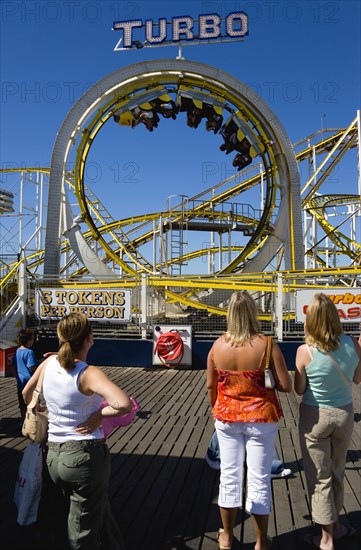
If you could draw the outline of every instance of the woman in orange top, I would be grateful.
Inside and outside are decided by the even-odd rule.
[[[255,550],[265,550],[267,546],[268,519],[270,511],[270,493],[271,467],[278,421],[282,414],[274,389],[266,389],[264,383],[264,361],[268,339],[261,334],[257,318],[257,305],[248,292],[235,292],[231,298],[227,315],[227,332],[215,341],[208,356],[207,369],[207,387],[220,446],[221,470],[218,502],[223,526],[218,535],[219,549],[224,550],[230,549],[232,545],[234,524],[238,507],[242,505],[243,462],[247,451],[248,483],[246,509],[252,516],[256,533]],[[274,342],[272,348],[271,367],[277,381],[277,386],[280,391],[291,392],[292,382],[279,346]]]

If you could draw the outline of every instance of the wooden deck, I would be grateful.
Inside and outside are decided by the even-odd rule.
[[[106,367],[105,371],[114,381],[139,400],[142,408],[136,421],[126,428],[118,428],[108,439],[112,460],[112,471],[110,483],[110,495],[113,511],[124,535],[128,550],[217,550],[216,533],[221,524],[217,502],[219,473],[209,468],[204,458],[213,430],[213,424],[207,399],[204,371]],[[295,473],[288,479],[276,479],[272,480],[273,510],[270,519],[269,535],[273,537],[273,549],[289,549],[306,548],[302,537],[312,531],[297,431],[299,398],[293,393],[280,395],[285,418],[280,422],[277,446],[285,464]],[[20,435],[15,379],[3,377],[0,381],[1,423],[0,460],[1,468],[0,511],[1,547],[5,550],[24,550],[16,541],[16,509],[12,502],[14,485],[22,452],[29,442]],[[344,513],[341,521],[354,527],[361,536],[361,503],[360,388],[354,386],[355,425],[346,468]],[[251,519],[246,517],[243,549],[250,550],[254,547],[254,537]],[[359,539],[353,538],[339,543],[336,548],[351,550],[359,548]],[[233,548],[239,548],[240,524],[238,520]],[[36,545],[37,550],[41,547],[41,543]]]

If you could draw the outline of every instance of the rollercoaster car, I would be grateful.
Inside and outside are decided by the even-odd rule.
[[[176,118],[177,110],[177,105],[171,98],[165,89],[160,87],[157,87],[153,89],[139,94],[133,98],[124,100],[115,106],[113,117],[115,122],[123,126],[129,126],[134,127],[141,123],[145,125],[148,131],[152,132],[154,128],[157,128],[160,120],[158,113],[165,118]]]
[[[157,98],[149,102],[152,106],[154,111],[161,114],[165,118],[171,118],[175,121],[178,110],[175,102],[169,98],[168,100],[162,96],[161,98]]]
[[[179,111],[187,113],[187,125],[192,128],[197,128],[203,118],[206,118],[206,130],[216,133],[220,130],[223,122],[223,116],[222,116],[224,104],[223,100],[203,91],[196,91],[185,86],[180,86],[179,89],[177,99]]]
[[[251,164],[253,159],[264,151],[264,147],[257,136],[249,126],[243,119],[240,111],[238,111],[229,118],[221,129],[220,133],[224,139],[224,143],[220,146],[220,150],[225,151],[227,155],[233,151],[237,151],[237,155],[233,160],[232,165],[240,170]]]
[[[133,127],[139,124],[139,123],[143,123],[146,127],[148,131],[152,132],[153,128],[157,128],[159,121],[159,117],[155,111],[151,109],[145,109],[141,106],[142,107],[137,107],[131,111],[135,119]]]
[[[123,126],[129,126],[133,128],[142,122],[151,133],[155,127],[157,127],[160,119],[157,113],[151,109],[145,109],[141,106],[137,106],[132,109],[127,110],[123,111],[121,109],[117,110],[114,114],[114,121],[118,123]]]

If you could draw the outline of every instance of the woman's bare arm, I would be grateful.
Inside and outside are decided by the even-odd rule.
[[[296,355],[295,385],[295,390],[298,395],[303,395],[306,389],[307,385],[306,366],[309,364],[310,360],[309,354],[307,350],[306,345],[303,345],[298,348]]]
[[[207,360],[207,386],[209,401],[212,408],[216,401],[217,397],[217,393],[218,375],[216,369],[214,368],[214,364],[212,358],[212,352],[213,346],[208,355]]]
[[[76,431],[83,435],[91,433],[102,424],[104,417],[119,416],[129,413],[132,409],[132,404],[126,392],[120,388],[109,379],[104,372],[95,366],[89,365],[85,370],[80,378],[79,387],[80,391],[85,394],[95,393],[101,396],[107,401],[108,405],[91,414],[85,421],[77,426]]]
[[[357,352],[359,358],[359,362],[357,366],[354,374],[353,381],[356,385],[361,383],[361,335],[357,343],[355,340],[355,346],[356,354]]]
[[[85,394],[96,393],[104,398],[107,402],[109,406],[102,410],[104,416],[124,415],[132,410],[132,405],[127,393],[111,381],[105,373],[95,366],[89,365],[82,374],[79,385],[79,389]]]

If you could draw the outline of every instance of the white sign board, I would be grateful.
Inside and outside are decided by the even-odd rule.
[[[44,288],[36,290],[36,312],[40,319],[48,320],[52,319],[57,320],[71,313],[84,313],[90,321],[121,323],[130,322],[132,318],[132,290],[103,288],[97,290],[82,288],[71,289],[59,288]]]
[[[341,322],[361,322],[361,288],[359,289],[337,289],[323,290],[322,293],[327,295],[334,303],[340,315]],[[296,322],[304,322],[308,305],[310,304],[315,294],[321,292],[320,290],[297,290],[295,294],[296,300]]]
[[[181,365],[190,366],[192,365],[192,326],[162,325],[155,325],[153,329],[153,362],[151,363],[155,366],[162,366],[163,364],[160,360],[157,354],[154,354],[155,349],[158,337],[162,334],[169,331],[173,330],[177,330],[179,332],[182,339],[184,348],[182,360],[177,364]]]

